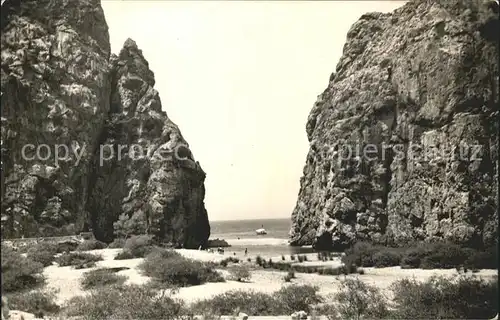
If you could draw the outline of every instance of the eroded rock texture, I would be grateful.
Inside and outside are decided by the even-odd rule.
[[[122,213],[132,218],[145,219],[148,233],[154,234],[174,245],[193,248],[205,243],[209,236],[210,230],[206,211],[203,204],[205,174],[192,155],[178,128],[161,109],[161,102],[158,93],[154,88],[154,76],[142,54],[133,40],[128,39],[118,57],[114,56],[111,59],[113,74],[110,115],[106,122],[101,138],[100,149],[96,154],[93,174],[91,184],[93,188],[89,198],[88,209],[97,228],[93,231],[98,237],[110,241],[112,237],[113,223]],[[109,196],[102,197],[103,193]]]
[[[98,1],[62,1],[8,1],[2,5],[1,61],[2,171],[2,236],[18,237],[22,235],[27,237],[39,234],[53,234],[73,232],[82,227],[88,189],[89,166],[99,133],[109,108],[110,83],[108,62],[110,53],[109,36],[103,12]],[[55,164],[54,147],[57,143],[75,148],[83,148],[79,163],[73,151],[68,154],[68,159]],[[22,147],[29,145],[25,151],[26,158],[21,155]],[[39,146],[46,144],[49,148]],[[36,155],[38,146],[40,153]]]
[[[420,1],[411,1],[389,14],[369,13],[362,16],[350,29],[340,62],[332,75],[327,89],[318,98],[307,121],[307,133],[310,145],[297,203],[292,216],[293,224],[290,234],[293,245],[312,244],[319,248],[343,248],[360,239],[382,243],[445,239],[464,244],[479,246],[494,244],[497,240],[498,178],[498,40],[499,34],[498,5],[494,2],[461,0],[457,1]]]
[[[8,0],[2,4],[1,118],[2,126],[2,238],[75,234],[91,227],[98,239],[111,241],[113,237],[113,223],[122,215],[143,219],[148,232],[179,246],[196,247],[206,242],[210,231],[207,214],[203,203],[205,174],[193,157],[179,130],[162,111],[158,93],[154,88],[154,76],[140,51],[132,40],[127,41],[119,56],[111,56],[108,29],[99,0],[54,0],[20,1]],[[145,151],[141,156],[130,156],[130,145],[142,146]],[[162,150],[170,151],[160,157],[153,156]],[[59,153],[59,161],[54,160],[56,148]]]

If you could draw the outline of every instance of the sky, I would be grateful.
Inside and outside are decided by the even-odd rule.
[[[388,12],[402,5],[402,1],[160,1],[103,0],[102,4],[109,28],[112,53],[118,53],[128,37],[135,40],[147,60],[156,80],[155,88],[159,91],[163,107],[172,121],[178,125],[194,156],[207,174],[205,203],[210,221],[225,220],[279,218],[290,218],[296,203],[303,169],[309,147],[305,127],[308,115],[317,97],[325,89],[341,55],[347,32],[352,24],[364,13],[373,11]]]

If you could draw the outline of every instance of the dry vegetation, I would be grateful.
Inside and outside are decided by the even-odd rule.
[[[394,247],[379,246],[361,242],[356,244],[351,248],[346,251],[342,261],[345,265],[354,265],[360,267],[383,267],[400,266],[403,268],[442,269],[454,268],[474,270],[479,269],[496,269],[498,265],[498,248],[494,247],[478,250],[471,248],[464,247],[450,243],[426,243],[393,248]]]
[[[309,266],[307,271],[293,266],[286,261],[274,262],[257,257],[256,262],[260,267],[233,257],[228,258],[218,263],[208,263],[185,258],[176,251],[155,247],[146,239],[131,237],[127,250],[130,254],[145,256],[139,270],[153,279],[153,285],[124,285],[126,277],[116,273],[120,268],[90,270],[82,275],[81,286],[89,293],[84,296],[76,296],[61,306],[56,303],[54,292],[43,287],[44,281],[42,274],[43,266],[48,264],[54,256],[54,249],[46,244],[37,246],[39,254],[34,254],[35,250],[29,249],[27,258],[8,247],[2,246],[2,289],[8,298],[10,308],[33,313],[37,316],[57,315],[63,318],[78,316],[84,319],[161,319],[187,319],[192,314],[211,315],[230,315],[242,312],[252,315],[287,315],[300,310],[327,316],[331,319],[401,319],[416,318],[435,319],[452,318],[456,319],[479,318],[486,319],[494,317],[498,311],[498,279],[488,281],[474,276],[462,274],[455,278],[434,277],[424,282],[408,279],[397,280],[390,288],[392,299],[387,298],[387,293],[357,278],[348,277],[340,281],[339,291],[327,298],[320,295],[317,287],[308,285],[284,284],[296,278],[296,272],[310,272]],[[219,272],[219,268],[227,268],[233,281],[251,281],[252,268],[274,268],[286,271],[283,288],[273,293],[265,293],[248,290],[233,290],[190,304],[176,298],[168,288],[202,285],[208,282],[226,281]],[[444,263],[443,254],[447,257],[458,255],[455,251],[442,249],[432,253],[420,248],[413,249],[389,248],[387,255],[381,248],[359,243],[347,252],[344,261],[352,261],[351,266],[375,266],[387,263],[391,265],[419,257],[421,266],[430,263]],[[80,266],[98,261],[101,257],[85,252],[77,251],[63,254],[54,261],[62,265]],[[491,258],[484,255],[481,259],[468,257],[469,261],[482,261],[483,265],[489,265]],[[351,273],[359,269],[341,269],[340,272]],[[457,267],[452,263],[446,262],[446,267]],[[329,255],[321,254],[322,259],[329,259]],[[369,258],[374,249],[379,250]]]
[[[199,285],[208,282],[223,282],[224,278],[208,264],[198,261],[186,258],[173,250],[155,249],[145,257],[144,262],[139,266],[144,274],[153,278],[156,282],[166,286],[184,286]]]

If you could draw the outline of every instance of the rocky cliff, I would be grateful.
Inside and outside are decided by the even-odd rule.
[[[1,118],[2,160],[2,237],[65,235],[92,229],[97,239],[108,241],[113,240],[113,224],[118,218],[138,220],[148,233],[174,245],[188,247],[197,247],[207,241],[210,231],[207,214],[204,205],[204,184],[205,174],[194,158],[179,129],[162,110],[159,94],[154,88],[154,75],[134,41],[128,39],[118,56],[110,54],[108,29],[99,0],[44,0],[30,1],[8,0],[2,4]]]
[[[434,1],[414,0],[391,13],[369,13],[362,16],[349,30],[341,59],[331,77],[327,88],[318,98],[309,116],[306,129],[310,145],[296,206],[292,214],[291,242],[295,245],[312,244],[319,248],[341,249],[359,240],[400,244],[409,241],[447,240],[474,246],[490,245],[497,241],[498,201],[498,135],[499,117],[498,84],[498,41],[500,30],[497,3],[474,0]]]

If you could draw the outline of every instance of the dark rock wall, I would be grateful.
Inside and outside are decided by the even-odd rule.
[[[2,238],[74,234],[92,228],[98,239],[111,241],[113,237],[113,223],[121,214],[138,215],[145,220],[148,231],[164,240],[180,246],[195,247],[205,243],[210,233],[207,213],[204,207],[204,182],[205,174],[193,157],[178,128],[162,110],[158,93],[154,88],[154,76],[142,54],[132,40],[127,41],[119,56],[111,56],[108,29],[99,0],[52,0],[22,1],[7,0],[2,6],[1,62],[2,216]],[[130,158],[128,147],[138,144],[150,153]],[[164,149],[177,151],[177,157],[171,152],[161,157],[150,157]],[[59,161],[54,160],[56,148],[59,152]],[[61,159],[65,154],[65,146],[69,151],[65,159]],[[113,157],[108,153],[114,151]]]
[[[113,223],[121,213],[130,217],[137,216],[147,221],[146,225],[149,232],[177,246],[194,247],[204,244],[210,232],[207,216],[203,203],[205,174],[190,152],[189,147],[178,128],[162,110],[159,93],[154,88],[154,76],[142,54],[133,40],[128,39],[118,57],[113,56],[111,60],[113,73],[110,114],[103,129],[100,143],[102,149],[97,151],[91,183],[93,187],[88,203],[88,210],[92,215],[95,235],[109,241],[112,237]],[[100,153],[104,156],[101,163],[96,163],[101,160]],[[103,193],[110,196],[102,197]]]
[[[2,170],[2,237],[34,236],[40,234],[64,234],[81,228],[89,189],[88,180],[90,164],[99,133],[109,108],[110,83],[108,62],[110,53],[109,36],[103,12],[98,1],[64,1],[39,0],[35,1],[7,1],[2,7],[2,29],[1,38],[2,68],[1,72]],[[76,148],[84,146],[79,163],[72,151],[66,160],[55,164],[54,150],[56,143]],[[51,150],[41,146],[40,157],[36,157],[36,148],[45,143]],[[29,144],[35,147],[28,147],[23,160],[22,147]],[[3,10],[10,11],[8,15]]]
[[[499,112],[498,89],[498,40],[500,31],[497,4],[493,2],[461,0],[457,1],[411,1],[389,14],[369,13],[362,16],[349,30],[341,59],[326,89],[318,98],[307,121],[307,133],[310,145],[297,203],[292,215],[293,224],[290,234],[293,245],[312,244],[320,248],[342,248],[359,240],[399,244],[411,241],[443,239],[476,246],[490,245],[497,241],[498,199],[498,116]]]

